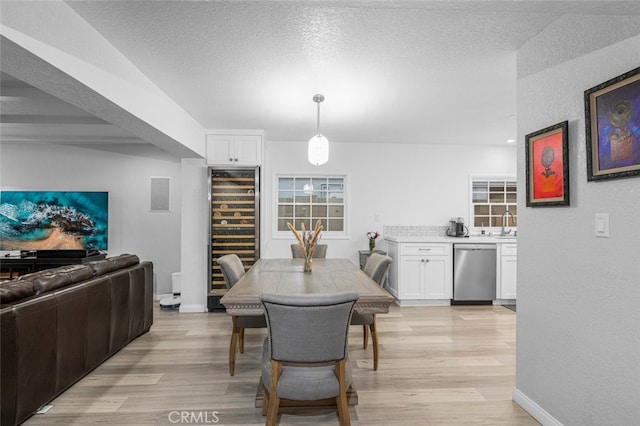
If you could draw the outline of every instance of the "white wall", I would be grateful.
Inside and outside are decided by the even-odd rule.
[[[517,375],[513,399],[536,411],[545,424],[560,423],[568,425],[636,425],[640,416],[640,227],[638,223],[640,207],[640,177],[587,183],[584,106],[584,91],[640,65],[640,35],[518,79],[518,140],[523,141],[526,134],[564,120],[569,120],[570,178],[571,207],[524,208],[524,143],[518,149],[519,177]],[[594,237],[594,217],[595,213],[610,213],[611,236],[607,239]],[[541,59],[547,52],[542,43],[540,49],[527,49],[527,54]],[[581,43],[574,33],[566,29],[564,37],[574,37],[570,43]],[[526,58],[527,62],[537,62],[534,57]]]
[[[437,225],[446,226],[451,216],[469,216],[469,178],[471,174],[516,176],[516,148],[510,145],[490,146],[455,146],[431,145],[340,143],[331,144],[329,163],[319,167],[313,166],[306,161],[306,142],[295,143],[267,141],[265,145],[264,165],[261,169],[261,256],[267,258],[290,257],[290,244],[295,240],[291,234],[282,239],[273,237],[275,175],[280,173],[311,174],[347,174],[350,180],[349,209],[349,239],[323,240],[330,245],[328,257],[347,257],[358,265],[358,250],[367,248],[366,232],[376,230],[381,232],[383,225]],[[181,312],[197,312],[206,309],[207,272],[208,267],[207,252],[207,167],[202,160],[183,160],[182,277],[182,297]],[[377,247],[385,249],[385,243],[380,239]]]
[[[180,161],[152,146],[143,147],[139,145],[114,147],[112,151],[99,150],[91,148],[41,144],[33,145],[1,144],[0,149],[0,189],[7,190],[109,191],[109,213],[108,256],[131,253],[154,263],[156,294],[172,293],[171,273],[180,270],[180,256],[181,168]],[[170,212],[150,212],[150,176],[166,176],[171,178]]]
[[[290,256],[290,244],[294,242],[292,235],[284,239],[275,239],[273,233],[275,194],[274,176],[278,174],[294,173],[299,174],[347,174],[350,183],[348,196],[349,240],[325,240],[330,246],[328,257],[347,257],[357,263],[357,250],[368,248],[366,234],[369,230],[381,232],[383,225],[419,225],[446,226],[451,217],[463,216],[469,223],[469,175],[482,175],[516,176],[516,148],[512,145],[473,146],[469,145],[418,145],[391,143],[366,144],[362,143],[334,143],[330,145],[330,160],[325,165],[316,167],[306,161],[307,142],[276,142],[270,141],[266,145],[266,156],[264,172],[263,199],[264,207],[263,216],[267,225],[263,231],[263,257],[275,257]],[[384,240],[378,239],[378,248],[385,249]]]

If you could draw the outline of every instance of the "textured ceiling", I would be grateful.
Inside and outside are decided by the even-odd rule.
[[[516,136],[516,50],[528,40],[565,15],[640,14],[640,1],[453,1],[362,1],[70,1],[66,3],[205,128],[244,129],[264,129],[267,140],[292,141],[307,140],[315,132],[316,106],[311,99],[316,92],[326,95],[321,108],[321,130],[331,141],[419,143],[502,143]]]

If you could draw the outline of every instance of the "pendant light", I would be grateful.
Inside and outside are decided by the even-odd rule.
[[[324,101],[325,97],[321,94],[317,94],[313,97],[313,101],[317,103],[317,134],[310,139],[308,145],[308,161],[312,164],[318,166],[327,162],[329,157],[329,142],[324,136],[320,134],[320,103]]]

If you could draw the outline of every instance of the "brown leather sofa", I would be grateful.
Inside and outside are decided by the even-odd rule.
[[[153,266],[151,262],[140,262],[136,255],[121,255],[81,265],[70,265],[25,275],[16,280],[0,284],[0,422],[2,426],[22,423],[41,407],[50,401],[137,337],[149,331],[153,321]]]

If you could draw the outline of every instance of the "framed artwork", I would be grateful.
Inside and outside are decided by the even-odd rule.
[[[585,104],[587,163],[587,180],[592,181],[627,177],[640,175],[640,67],[626,73],[585,91],[584,96]]]
[[[547,206],[568,206],[570,202],[569,191],[568,129],[568,120],[529,134],[525,136],[526,150],[526,206],[530,207]]]

